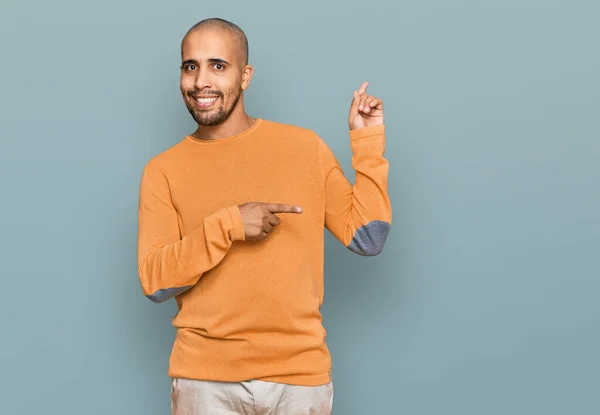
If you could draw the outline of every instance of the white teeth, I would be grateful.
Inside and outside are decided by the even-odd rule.
[[[206,104],[214,102],[217,98],[215,97],[211,98],[196,98],[197,102],[204,104]]]

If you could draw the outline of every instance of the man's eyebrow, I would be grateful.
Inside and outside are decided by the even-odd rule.
[[[228,65],[230,63],[225,60],[220,58],[211,58],[210,57],[209,62],[214,63],[219,63]]]
[[[219,58],[210,58],[207,60],[211,63],[218,63],[222,64],[229,65],[229,62],[223,59]],[[185,60],[182,64],[182,66],[184,65],[193,64],[199,66],[199,64],[197,60],[193,59],[187,59],[189,60]]]

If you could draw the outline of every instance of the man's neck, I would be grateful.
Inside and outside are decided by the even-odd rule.
[[[216,140],[229,137],[243,132],[250,128],[255,123],[256,119],[250,117],[244,113],[238,116],[236,116],[232,113],[226,121],[216,126],[203,126],[199,125],[196,131],[192,135],[193,138],[203,140]]]

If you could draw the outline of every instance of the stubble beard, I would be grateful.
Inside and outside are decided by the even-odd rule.
[[[226,110],[222,104],[217,108],[213,108],[206,111],[201,110],[195,106],[194,102],[186,101],[188,110],[198,125],[203,126],[215,126],[220,124],[227,120],[235,108],[241,96],[242,90],[239,86],[238,88],[231,90],[224,95],[225,97],[230,98],[234,97],[231,106]],[[195,94],[191,93],[192,101],[194,101]],[[219,94],[219,99],[222,99],[223,94]]]

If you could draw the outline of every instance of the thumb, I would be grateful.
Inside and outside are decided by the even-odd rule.
[[[353,98],[350,109],[350,117],[353,118],[358,115],[358,109],[360,100],[357,91],[353,91]]]

